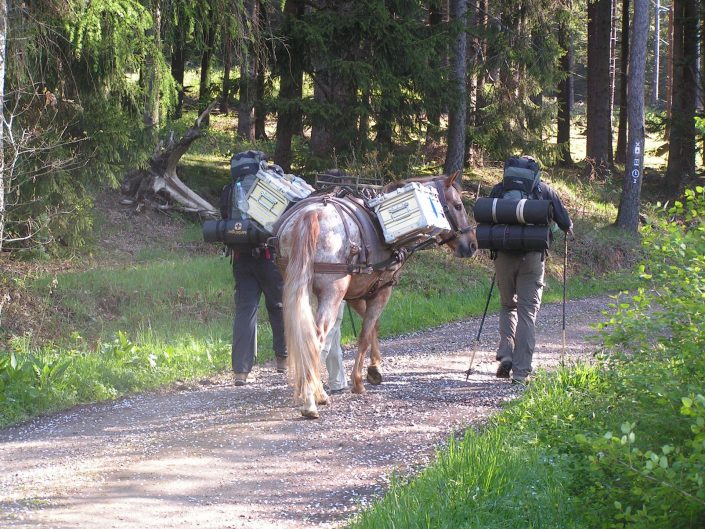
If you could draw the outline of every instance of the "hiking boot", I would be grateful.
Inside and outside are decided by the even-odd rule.
[[[276,363],[276,371],[279,373],[286,373],[287,369],[288,362],[287,357],[281,357],[277,356],[275,359]]]
[[[527,378],[523,379],[513,378],[511,382],[512,385],[516,385],[522,387],[526,387],[529,383],[529,379]]]
[[[234,385],[237,386],[243,386],[246,384],[248,373],[235,373],[234,376]]]
[[[496,374],[496,378],[509,378],[512,366],[512,362],[507,360],[500,362]]]

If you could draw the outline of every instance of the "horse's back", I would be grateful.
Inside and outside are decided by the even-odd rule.
[[[387,259],[391,253],[383,241],[379,227],[362,201],[348,196],[338,197],[325,195],[311,197],[294,205],[283,220],[276,228],[279,241],[280,256],[285,260],[291,253],[292,249],[301,238],[302,234],[310,228],[303,220],[309,212],[315,212],[319,228],[315,259],[316,263],[339,263],[364,267]]]

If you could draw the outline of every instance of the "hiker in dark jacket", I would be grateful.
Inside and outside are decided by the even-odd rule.
[[[501,307],[499,322],[500,341],[495,358],[500,362],[496,373],[497,378],[512,378],[513,384],[525,384],[532,369],[532,359],[535,347],[535,323],[540,307],[544,282],[544,263],[546,255],[544,251],[516,251],[498,250],[493,252],[497,286],[500,293]],[[554,212],[554,220],[560,229],[572,238],[572,221],[556,192],[544,182],[538,182],[528,198],[552,201]],[[502,198],[504,194],[503,184],[499,183],[493,187],[489,198]]]

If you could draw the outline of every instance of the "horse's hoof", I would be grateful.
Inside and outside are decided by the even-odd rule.
[[[302,416],[308,419],[317,419],[319,418],[319,414],[317,410],[301,410],[301,412]]]
[[[382,380],[382,376],[377,367],[373,366],[369,366],[367,370],[367,381],[373,385],[377,385],[381,384]]]
[[[330,403],[330,398],[326,395],[325,397],[321,397],[316,403],[318,405],[329,405]]]
[[[355,385],[352,386],[351,392],[355,394],[364,394],[366,390],[365,389],[363,385],[361,384],[359,387]]]

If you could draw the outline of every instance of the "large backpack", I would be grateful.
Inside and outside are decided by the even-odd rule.
[[[538,164],[535,159],[529,156],[513,156],[506,160],[504,165],[503,188],[504,191],[503,198],[519,200],[522,199],[532,198],[533,193],[540,181],[540,169]]]
[[[553,207],[549,200],[538,200],[535,192],[540,181],[540,169],[538,163],[529,156],[512,157],[505,162],[502,186],[502,198],[478,198],[474,208],[475,221],[479,222],[475,231],[480,249],[528,251],[547,250],[551,239],[550,226],[553,216]]]
[[[238,183],[242,194],[248,190],[243,188],[243,181],[247,176],[255,175],[258,171],[262,162],[267,162],[267,155],[261,151],[249,150],[234,155],[231,159],[231,182],[225,185],[221,191],[220,204],[220,211],[222,219],[240,219],[242,215],[238,207]]]

